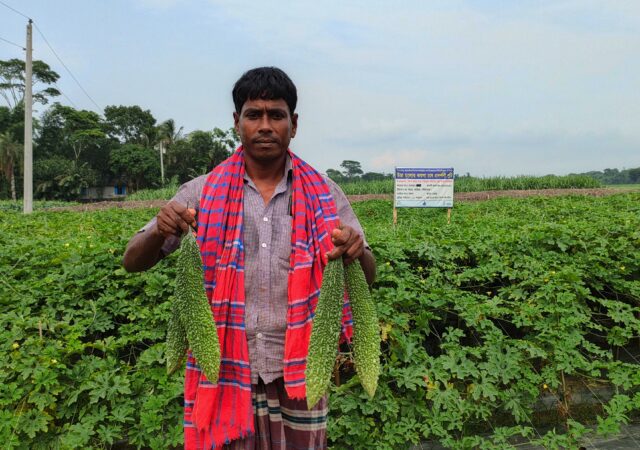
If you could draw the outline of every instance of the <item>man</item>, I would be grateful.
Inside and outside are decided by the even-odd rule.
[[[304,375],[312,318],[324,267],[329,259],[343,258],[345,265],[359,258],[370,284],[375,276],[375,261],[365,242],[362,229],[343,193],[335,183],[317,172],[288,150],[298,124],[296,88],[287,75],[277,68],[264,67],[247,71],[233,87],[234,124],[242,145],[232,156],[209,173],[183,185],[175,196],[128,244],[123,263],[128,271],[146,270],[178,247],[180,235],[195,226],[203,258],[206,291],[218,329],[222,358],[219,382],[215,385],[207,381],[190,354],[185,379],[185,448],[261,449],[326,449],[327,398],[323,399],[309,412],[306,405]],[[343,325],[345,336],[350,336],[350,309],[345,302]]]

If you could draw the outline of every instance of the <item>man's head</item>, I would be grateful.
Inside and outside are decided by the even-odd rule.
[[[244,73],[234,86],[232,93],[236,113],[240,114],[243,106],[246,101],[259,99],[266,100],[275,100],[280,99],[284,100],[289,108],[289,113],[293,116],[297,103],[297,91],[294,84],[284,71],[274,67],[261,67],[252,69]]]
[[[238,133],[244,149],[246,161],[263,165],[284,164],[285,155],[291,139],[295,136],[297,129],[297,115],[294,111],[297,103],[297,95],[295,86],[288,76],[280,69],[269,67],[253,69],[245,73],[236,83],[233,90],[233,98],[236,110],[233,115],[235,128]]]

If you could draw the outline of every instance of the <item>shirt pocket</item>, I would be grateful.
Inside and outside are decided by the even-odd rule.
[[[287,269],[290,264],[291,248],[292,218],[289,214],[284,216],[276,217],[273,219],[272,240],[274,244],[274,255],[280,260],[279,263],[286,263]]]

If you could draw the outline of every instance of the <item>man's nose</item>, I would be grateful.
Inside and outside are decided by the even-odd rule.
[[[265,132],[271,132],[274,130],[273,129],[270,118],[267,114],[266,114],[261,117],[259,124],[259,131],[264,133]]]

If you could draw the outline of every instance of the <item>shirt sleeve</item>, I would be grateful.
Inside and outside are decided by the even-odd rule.
[[[325,179],[329,187],[332,196],[335,202],[339,219],[341,224],[350,226],[362,236],[366,248],[370,249],[370,248],[365,236],[364,231],[351,206],[346,196],[340,187],[331,179],[325,176]]]
[[[202,190],[206,181],[206,174],[181,185],[171,201],[175,201],[185,206],[198,209]],[[180,244],[180,238],[177,236],[169,236],[165,241],[161,249],[161,253],[163,257],[168,255],[177,249]],[[154,226],[157,221],[155,215],[151,220],[138,231],[138,233],[144,232]]]

